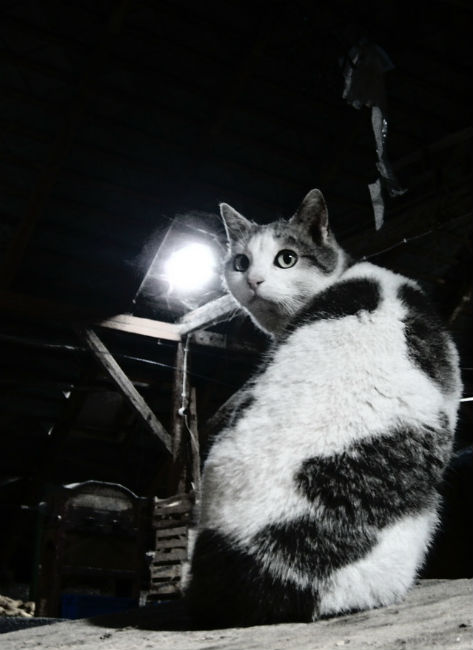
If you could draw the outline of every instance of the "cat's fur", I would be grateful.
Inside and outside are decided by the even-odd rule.
[[[188,599],[194,618],[201,624],[226,626],[313,620],[317,617],[390,604],[402,598],[416,577],[437,524],[439,499],[437,489],[450,454],[461,388],[456,349],[416,282],[367,262],[354,263],[338,245],[329,228],[326,204],[319,190],[311,190],[292,219],[258,227],[224,203],[220,208],[230,242],[225,271],[226,286],[256,324],[275,339],[260,371],[242,391],[233,414],[211,449],[204,468],[199,530],[193,554]],[[277,266],[276,259],[285,265],[293,263],[292,255],[276,258],[281,249],[297,254],[296,263],[288,269]]]

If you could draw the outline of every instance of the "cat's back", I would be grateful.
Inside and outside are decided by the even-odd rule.
[[[407,428],[437,427],[443,413],[453,431],[461,388],[455,348],[418,285],[405,277],[367,263],[352,266],[333,286],[313,298],[296,316],[274,345],[264,365],[249,387],[234,419],[211,449],[206,465],[205,479],[214,497],[212,502],[213,516],[219,521],[225,517],[225,504],[231,504],[232,514],[236,507],[235,488],[237,484],[242,507],[236,520],[253,530],[271,513],[274,518],[296,511],[300,504],[291,487],[294,474],[305,459],[317,456],[325,457],[342,452],[353,444],[395,431],[401,426]],[[268,499],[264,497],[268,483],[272,485]]]
[[[192,601],[201,613],[210,593],[211,608],[238,622],[312,620],[318,616],[389,604],[403,597],[414,579],[437,523],[438,485],[449,457],[461,389],[457,352],[451,339],[417,282],[367,262],[352,263],[330,234],[326,207],[319,190],[311,191],[290,221],[261,230],[227,206],[223,214],[232,246],[226,269],[227,287],[256,324],[275,339],[259,371],[240,393],[235,411],[211,448],[203,471],[200,530],[193,562]],[[221,562],[213,568],[215,554],[220,555]]]
[[[281,338],[279,351],[283,353],[284,345],[288,346],[285,356],[293,354],[306,362],[307,377],[315,371],[310,369],[316,354],[321,361],[324,375],[338,378],[343,383],[356,376],[362,381],[363,374],[382,384],[383,376],[392,381],[401,374],[411,389],[411,382],[415,382],[417,391],[433,391],[458,402],[461,387],[456,349],[448,333],[427,296],[416,282],[402,275],[366,262],[352,265],[331,287],[314,297],[295,317]],[[401,382],[395,381],[393,385],[401,387]]]
[[[300,437],[301,447],[318,445],[318,453],[329,453],[341,449],[352,440],[385,430],[399,421],[428,424],[436,422],[440,411],[445,412],[453,429],[461,390],[456,350],[449,336],[417,283],[391,271],[368,263],[360,263],[352,266],[336,283],[312,299],[294,318],[275,344],[266,362],[249,393],[251,408],[242,412],[240,426],[242,438],[258,438],[258,431],[266,425],[274,444],[293,445],[293,434]]]

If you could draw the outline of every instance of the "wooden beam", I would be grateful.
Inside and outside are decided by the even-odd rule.
[[[153,413],[141,395],[136,389],[133,384],[115,360],[111,353],[94,331],[88,328],[78,330],[78,333],[97,360],[116,384],[130,405],[142,421],[151,432],[158,437],[168,452],[172,455],[173,451],[173,446],[171,437]]]
[[[459,145],[463,145],[469,140],[473,138],[473,128],[471,126],[448,135],[419,150],[410,153],[392,164],[394,170],[399,170],[415,162],[417,162],[425,158],[426,154],[432,154]]]
[[[466,205],[460,216],[449,215],[444,223],[432,226],[432,216],[438,208],[438,197],[434,195],[425,198],[420,204],[406,205],[400,213],[394,214],[385,223],[382,229],[377,231],[373,228],[344,239],[340,237],[340,242],[344,249],[356,256],[365,255],[369,256],[387,252],[401,245],[417,238],[424,234],[445,237],[447,227],[451,229],[454,227],[462,234],[469,226],[471,222],[471,209]]]
[[[226,335],[216,333],[216,332],[204,330],[200,330],[192,333],[192,342],[197,345],[202,346],[211,347],[215,349],[221,349],[236,352],[242,352],[250,354],[258,354],[262,351],[261,346],[241,340],[230,338]]]
[[[215,300],[211,301],[192,311],[184,315],[178,329],[180,335],[183,336],[198,329],[202,329],[219,322],[231,319],[240,309],[232,296],[228,294]]]
[[[50,300],[9,291],[0,291],[0,309],[36,320],[43,321],[52,321],[84,323],[90,323],[94,321],[94,317],[91,313],[87,313],[76,306],[66,303],[58,303]],[[180,340],[179,325],[150,319],[136,317],[126,314],[121,314],[95,323],[94,326],[114,329],[122,331],[176,342]]]
[[[180,341],[181,338],[178,325],[171,323],[144,318],[137,317],[125,314],[121,314],[104,320],[95,324],[100,327],[109,328],[150,337],[174,341]]]
[[[231,296],[225,296],[202,306],[186,314],[180,323],[172,323],[146,318],[138,317],[128,314],[119,314],[103,320],[95,321],[94,316],[86,313],[76,306],[66,303],[58,303],[45,299],[18,293],[0,290],[0,309],[15,314],[39,321],[52,321],[71,324],[85,323],[94,327],[106,328],[152,338],[178,342],[190,331],[194,332],[193,339],[196,344],[210,347],[242,351],[255,352],[260,351],[254,346],[244,342],[228,341],[226,336],[211,332],[204,332],[205,328],[222,320],[230,320],[239,309]]]

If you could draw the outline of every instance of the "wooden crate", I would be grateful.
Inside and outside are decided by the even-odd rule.
[[[149,600],[158,600],[178,597],[181,595],[182,567],[189,560],[188,553],[188,533],[191,522],[193,503],[191,497],[185,493],[166,499],[155,499],[152,524],[155,531],[155,551],[150,570],[151,577],[150,582]]]

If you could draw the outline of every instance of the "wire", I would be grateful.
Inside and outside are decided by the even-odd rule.
[[[400,241],[390,246],[375,253],[361,257],[361,261],[365,261],[374,257],[378,256],[394,249],[404,244],[406,244],[418,239],[422,238],[434,232],[433,228],[423,233],[413,236],[409,238],[404,238]]]
[[[449,225],[445,223],[443,227],[432,228],[422,233],[413,236],[408,238],[404,238],[396,243],[386,248],[372,254],[363,256],[359,261],[364,261],[372,258],[392,250],[404,244],[406,244],[434,233],[437,232],[437,233],[446,232],[451,235],[453,234],[450,230],[450,233],[445,226]],[[462,220],[471,215],[471,212],[467,212],[458,217],[455,217],[451,220],[457,222]]]
[[[21,345],[25,345],[47,349],[84,353],[90,352],[89,348],[84,346],[61,343],[51,343],[39,340],[0,333],[0,341],[4,341],[17,343]],[[112,356],[117,358],[169,369],[174,371],[178,368],[174,365],[166,363],[118,352],[114,352]],[[188,373],[191,377],[204,380],[219,385],[237,389],[239,385],[216,379],[215,377],[206,375],[192,371]],[[0,380],[0,383],[8,384],[14,382]]]

